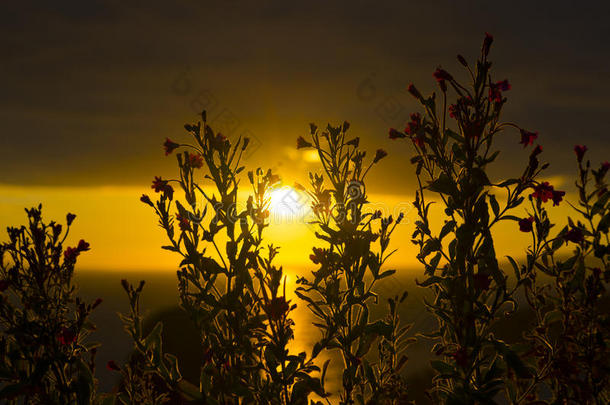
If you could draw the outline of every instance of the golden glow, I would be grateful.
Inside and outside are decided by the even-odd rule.
[[[272,222],[301,221],[306,214],[309,205],[305,196],[289,186],[282,186],[271,191],[270,200],[270,209],[272,220]]]

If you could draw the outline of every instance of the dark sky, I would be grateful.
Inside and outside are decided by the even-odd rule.
[[[229,133],[253,135],[260,146],[248,159],[248,164],[274,167],[287,176],[308,166],[294,157],[295,140],[314,121],[319,123],[351,121],[354,134],[362,136],[366,149],[387,148],[391,153],[378,172],[378,188],[399,192],[408,189],[410,181],[404,181],[408,146],[387,140],[387,127],[400,126],[417,105],[403,90],[410,81],[426,92],[435,90],[431,74],[438,65],[458,73],[457,52],[471,58],[477,55],[485,30],[496,37],[492,54],[497,80],[508,78],[513,85],[504,117],[539,132],[553,175],[570,174],[573,167],[573,144],[587,143],[595,160],[608,159],[610,71],[610,2],[544,1],[505,2],[429,1],[268,1],[246,2],[226,0],[193,2],[141,2],[140,7],[117,1],[4,2],[0,7],[0,115],[0,183],[50,185],[147,184],[153,175],[172,173],[173,160],[164,158],[160,146],[166,136],[186,140],[182,127],[205,103],[212,121]],[[515,146],[504,153],[503,171],[525,154]],[[519,135],[507,132],[502,145],[516,145]]]

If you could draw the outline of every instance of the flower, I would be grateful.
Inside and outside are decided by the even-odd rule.
[[[574,148],[574,152],[576,153],[577,159],[579,163],[582,162],[585,152],[589,149],[584,145],[575,145]]]
[[[64,260],[67,261],[72,262],[76,260],[76,259],[80,253],[77,248],[69,247],[64,251]]]
[[[553,198],[554,188],[548,182],[544,182],[539,184],[534,187],[534,191],[531,196],[543,202],[547,202],[548,200]]]
[[[552,190],[552,196],[551,198],[553,202],[553,206],[557,206],[563,199],[564,194],[565,196],[565,192],[563,191]]]
[[[77,249],[79,252],[86,251],[90,250],[90,244],[85,241],[82,239],[81,239],[78,244]]]
[[[436,68],[438,69],[433,73],[433,75],[438,83],[446,80],[450,82],[453,78],[448,72],[440,68]]]
[[[524,147],[524,148],[528,146],[529,145],[533,145],[534,140],[538,138],[538,132],[532,132],[522,129],[520,129],[521,136],[521,140],[520,142]]]
[[[75,342],[77,338],[77,334],[70,328],[63,327],[57,337],[59,341],[62,345],[67,345],[71,344]]]
[[[474,285],[477,290],[488,290],[490,285],[491,281],[488,274],[482,273],[478,273],[474,275],[473,274]]]
[[[191,228],[189,220],[187,218],[183,217],[179,214],[176,214],[176,218],[179,222],[179,226],[182,231],[186,231],[191,230]]]
[[[166,156],[172,153],[175,149],[179,147],[180,145],[172,141],[168,138],[167,137],[163,145],[165,150],[165,154]]]
[[[347,142],[346,141],[346,145],[350,145],[355,147],[356,148],[358,147],[359,143],[359,137],[357,137],[353,139]]]
[[[114,360],[111,360],[107,362],[106,367],[109,371],[120,371],[120,368]]]
[[[142,194],[141,198],[140,196],[140,201],[146,204],[152,206],[150,207],[154,207],[154,205],[149,196],[145,194]]]
[[[267,313],[270,319],[277,321],[285,317],[289,309],[289,301],[287,302],[283,296],[279,297],[275,297],[270,300],[265,306],[265,310]]]
[[[497,103],[502,103],[502,91],[507,91],[511,89],[511,85],[509,83],[506,79],[505,80],[490,84],[489,89],[489,101],[493,101]]]
[[[524,218],[518,221],[520,231],[525,232],[531,232],[533,228],[533,225],[534,219],[531,215],[529,218]]]
[[[584,240],[584,237],[582,232],[579,228],[573,227],[564,235],[564,238],[567,242],[580,243]]]
[[[490,48],[493,41],[493,36],[490,34],[486,32],[485,34],[485,38],[482,47],[482,52],[484,56],[487,56],[489,53]]]
[[[468,362],[468,357],[467,350],[464,348],[460,348],[455,352],[450,355],[454,358],[454,359],[457,365],[463,368],[467,366]]]
[[[71,213],[68,213],[66,217],[67,225],[70,226],[73,222],[76,217],[76,215]]]
[[[169,185],[167,180],[163,180],[160,176],[155,176],[155,178],[152,183],[151,188],[155,190],[155,192],[162,192],[166,195],[171,199],[173,196],[173,188]]]
[[[311,147],[312,145],[311,143],[307,141],[301,136],[297,138],[297,149],[305,148],[307,147]]]
[[[400,138],[404,138],[405,136],[404,134],[397,130],[393,128],[390,128],[389,131],[389,138],[393,140]]]
[[[203,165],[203,160],[202,156],[198,154],[190,153],[189,156],[189,165],[194,168],[201,168]]]
[[[410,116],[411,121],[407,123],[407,125],[405,129],[405,133],[409,135],[415,135],[418,130],[420,129],[421,125],[421,115],[418,113],[412,113]]]
[[[385,150],[381,149],[377,149],[375,156],[373,160],[373,163],[376,163],[382,159],[386,156],[387,156],[387,152]]]
[[[415,86],[411,83],[408,87],[408,91],[411,95],[419,100],[420,100],[423,98],[421,94]]]

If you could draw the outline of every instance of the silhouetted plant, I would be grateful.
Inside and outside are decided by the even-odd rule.
[[[520,221],[520,231],[532,233],[532,244],[528,250],[525,264],[520,267],[512,260],[516,272],[520,272],[529,280],[525,284],[526,299],[536,313],[536,323],[525,335],[532,342],[531,355],[531,367],[537,371],[534,380],[521,386],[521,391],[515,390],[523,400],[562,404],[605,404],[610,402],[610,393],[608,389],[610,366],[610,316],[607,309],[607,298],[603,301],[606,286],[610,280],[608,230],[610,223],[609,193],[604,179],[610,166],[606,161],[598,170],[591,170],[590,160],[584,161],[586,147],[577,145],[575,149],[578,165],[578,174],[576,183],[579,198],[578,205],[573,207],[580,220],[568,219],[568,224],[552,238],[550,232],[553,226],[543,202],[552,197],[553,190],[543,183],[530,195],[531,215]],[[567,256],[559,250],[567,243],[573,247],[572,254]],[[553,400],[543,401],[545,390],[553,392]],[[543,272],[543,278],[535,276],[537,272]]]
[[[90,304],[85,303],[76,296],[76,289],[72,281],[75,264],[80,253],[89,250],[89,244],[81,239],[76,247],[63,247],[75,215],[67,214],[67,226],[64,232],[61,224],[55,222],[45,223],[42,218],[42,205],[27,210],[28,225],[17,228],[8,227],[9,241],[0,245],[0,399],[1,403],[83,404],[92,403],[97,383],[93,376],[95,367],[94,363],[97,344],[86,340],[94,326],[89,320],[90,313],[101,303],[99,299]]]
[[[320,132],[314,124],[310,125],[311,143],[300,136],[297,140],[297,148],[313,147],[317,151],[323,170],[322,175],[310,173],[311,188],[307,190],[301,185],[296,186],[311,196],[313,219],[317,238],[324,243],[324,247],[315,247],[309,259],[320,268],[312,272],[313,279],[298,278],[297,295],[308,303],[308,307],[317,319],[314,324],[320,329],[322,336],[313,349],[314,358],[324,349],[337,350],[341,353],[344,367],[340,397],[342,404],[363,403],[396,403],[405,397],[404,382],[400,379],[399,372],[406,359],[401,353],[400,343],[408,327],[399,327],[395,300],[390,301],[391,312],[388,318],[371,321],[369,317],[371,303],[377,303],[378,297],[374,288],[377,281],[394,274],[396,270],[381,270],[392,252],[388,251],[390,237],[395,227],[403,219],[403,213],[394,221],[392,217],[382,218],[380,212],[364,212],[367,202],[365,178],[370,168],[387,154],[380,148],[368,166],[364,164],[365,153],[359,149],[359,138],[348,139],[345,135],[350,125],[346,122],[338,127],[328,126],[326,130]],[[367,357],[371,347],[381,336],[379,358],[372,360]],[[380,245],[374,252],[374,242]]]
[[[246,402],[288,404],[306,403],[311,391],[324,395],[319,378],[311,377],[311,372],[319,370],[304,353],[293,355],[288,352],[287,344],[293,338],[292,321],[289,316],[292,309],[280,287],[283,280],[282,268],[277,268],[272,262],[278,250],[270,245],[263,256],[263,231],[268,225],[269,190],[280,181],[271,171],[256,170],[247,174],[253,193],[242,208],[238,197],[238,176],[244,169],[240,160],[249,143],[249,138],[239,139],[233,146],[221,133],[215,134],[207,124],[205,111],[202,122],[184,126],[196,143],[180,145],[167,139],[164,146],[167,154],[182,146],[188,150],[178,155],[179,179],[168,181],[157,177],[152,186],[161,196],[155,204],[145,194],[141,200],[154,208],[171,244],[162,248],[178,253],[182,258],[178,278],[181,305],[201,331],[202,359],[200,387],[201,399],[209,403],[232,404]],[[204,165],[208,172],[199,179],[211,181],[213,191],[206,191],[196,175]],[[170,183],[178,184],[183,193],[185,205],[174,198],[174,191]]]
[[[515,285],[510,287],[505,271],[498,265],[492,233],[493,226],[503,220],[520,220],[509,213],[521,204],[528,189],[536,184],[535,179],[540,170],[537,156],[542,150],[538,145],[530,155],[529,163],[520,176],[499,182],[490,181],[487,171],[500,152],[494,149],[494,140],[507,127],[517,128],[521,134],[521,142],[525,147],[532,144],[538,135],[510,123],[502,123],[499,118],[506,99],[503,93],[511,88],[508,80],[492,81],[488,57],[493,38],[486,34],[480,57],[473,69],[461,55],[457,59],[470,75],[471,85],[464,85],[440,67],[433,74],[441,89],[442,99],[440,107],[434,94],[426,98],[411,84],[408,91],[423,105],[424,114],[414,113],[404,132],[390,129],[390,139],[411,138],[417,154],[410,161],[415,164],[419,187],[414,204],[419,216],[412,241],[421,249],[417,259],[425,266],[425,279],[419,284],[432,290],[435,298],[425,304],[438,322],[438,331],[426,336],[436,341],[432,351],[443,358],[430,363],[437,372],[432,393],[435,402],[456,404],[493,403],[494,399],[503,389],[507,372],[515,372],[519,378],[528,378],[531,374],[514,349],[494,336],[491,329],[497,320],[505,317],[516,305],[515,292],[526,280],[518,272]],[[432,229],[430,221],[431,194],[436,195],[444,212],[444,223],[439,231]],[[506,192],[505,202],[501,205],[495,190]],[[448,105],[449,91],[454,92],[457,98],[454,104]],[[559,202],[563,194],[555,191],[550,198]]]

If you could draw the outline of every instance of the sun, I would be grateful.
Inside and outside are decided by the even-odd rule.
[[[272,190],[270,196],[270,211],[273,218],[282,221],[293,219],[295,220],[303,217],[308,209],[308,205],[303,195],[293,188],[288,185]]]

